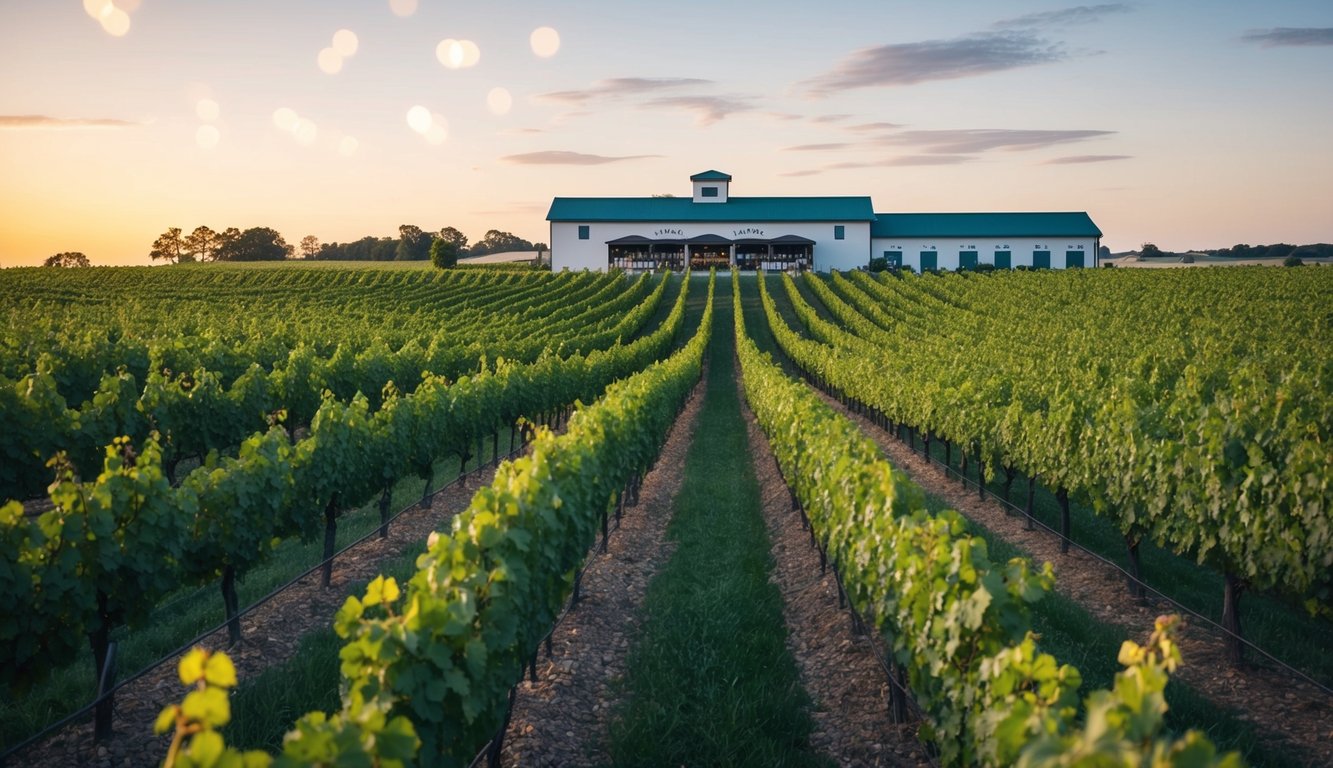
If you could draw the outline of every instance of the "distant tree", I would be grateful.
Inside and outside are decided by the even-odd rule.
[[[1283,261],[1283,266],[1288,267],[1294,267],[1303,266],[1304,262],[1300,257],[1293,254],[1286,257]]]
[[[448,269],[457,266],[459,250],[457,244],[453,241],[438,237],[433,240],[429,253],[430,259],[435,268]]]
[[[165,260],[170,263],[193,260],[182,236],[181,228],[171,227],[154,241],[149,255],[152,260]]]
[[[1111,257],[1111,251],[1109,247],[1110,246],[1102,245],[1099,250],[1099,257],[1102,259],[1106,259]]]
[[[300,242],[299,249],[303,259],[314,259],[319,252],[321,247],[319,239],[313,235],[306,235]]]
[[[400,261],[415,261],[428,259],[431,243],[434,238],[433,234],[424,231],[418,226],[405,224],[399,227],[399,239],[394,259]]]
[[[43,262],[43,267],[87,267],[91,266],[88,257],[84,254],[80,252],[63,252],[52,255]]]
[[[276,230],[265,227],[254,227],[239,233],[236,238],[225,243],[217,252],[216,258],[220,261],[273,261],[286,259],[293,253],[293,249]]]
[[[534,249],[533,244],[510,233],[496,230],[491,230],[469,250],[469,255],[475,256],[496,253],[500,253],[512,251],[529,251]]]
[[[204,262],[211,261],[216,258],[216,251],[222,237],[207,226],[201,225],[193,230],[184,240],[185,248],[190,254],[194,260]]]
[[[466,252],[468,244],[468,237],[454,227],[449,226],[440,230],[436,239],[442,239],[452,243],[456,246],[458,254],[462,254]],[[432,248],[434,247],[432,242]]]
[[[1140,252],[1140,258],[1149,258],[1160,257],[1166,255],[1159,247],[1152,243],[1148,242],[1142,244]]]

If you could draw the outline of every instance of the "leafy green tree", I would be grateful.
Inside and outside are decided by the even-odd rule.
[[[412,261],[428,259],[433,235],[424,231],[418,226],[405,224],[399,227],[400,236],[396,249],[394,259],[400,261]]]
[[[239,233],[235,239],[227,241],[216,251],[216,260],[221,261],[270,261],[287,259],[292,253],[293,249],[276,230],[265,227],[254,227]]]
[[[533,244],[508,232],[496,230],[491,230],[469,250],[469,254],[474,256],[515,251],[529,251],[534,249]]]
[[[441,238],[436,238],[433,242],[430,249],[430,259],[435,267],[441,269],[453,268],[457,265],[459,248],[454,242]]]
[[[87,267],[91,266],[88,257],[84,254],[80,252],[63,252],[52,255],[43,262],[43,267]]]
[[[220,235],[206,226],[202,225],[193,230],[184,240],[186,250],[190,253],[193,259],[202,262],[213,261],[216,257],[216,252],[221,240]]]
[[[171,227],[155,240],[150,251],[150,259],[155,261],[160,259],[173,263],[193,260],[182,234],[181,227]]]
[[[467,251],[468,241],[468,237],[455,228],[450,226],[440,230],[437,239],[442,239],[453,243],[456,247],[457,253],[461,255]]]
[[[317,236],[311,235],[306,235],[300,242],[299,249],[303,259],[314,259],[321,250],[321,244]]]
[[[1164,256],[1166,255],[1159,247],[1152,243],[1148,242],[1141,245],[1140,258],[1151,258]]]

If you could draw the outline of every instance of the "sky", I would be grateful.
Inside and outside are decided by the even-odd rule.
[[[1086,210],[1117,252],[1152,242],[1168,250],[1279,242],[1333,242],[1333,0],[1181,0],[1085,4],[988,0],[837,2],[721,2],[349,0],[0,0],[0,266],[35,265],[56,252],[83,251],[94,264],[147,264],[152,241],[169,227],[273,227],[294,245],[308,234],[327,242],[396,235],[400,224],[459,229],[474,242],[494,228],[537,242],[550,240],[545,215],[553,196],[689,195],[689,175],[712,168],[733,174],[732,195],[870,195],[877,211]]]

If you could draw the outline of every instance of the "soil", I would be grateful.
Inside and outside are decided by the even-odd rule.
[[[627,507],[618,526],[612,529],[606,553],[600,551],[600,540],[590,552],[581,580],[581,600],[562,616],[552,634],[551,655],[539,654],[536,683],[530,677],[519,683],[510,724],[503,741],[503,764],[511,766],[570,766],[605,765],[611,762],[607,749],[610,719],[621,703],[620,680],[625,676],[628,650],[642,623],[641,607],[648,584],[674,552],[674,544],[665,538],[675,499],[683,482],[686,455],[695,433],[708,370],[669,433],[657,463],[642,481],[637,505]]]
[[[1000,538],[1025,551],[1035,563],[1050,561],[1056,574],[1056,590],[1079,604],[1100,622],[1124,628],[1126,638],[1144,642],[1156,617],[1170,609],[1131,597],[1121,572],[1075,546],[1061,555],[1059,535],[1043,529],[1025,530],[1025,517],[1010,513],[988,492],[986,501],[980,501],[976,487],[964,485],[937,463],[924,458],[868,419],[842,406],[838,401],[820,392],[825,401],[849,417],[878,444],[895,467],[902,469],[920,486]],[[1313,685],[1275,669],[1246,665],[1236,669],[1228,663],[1221,635],[1202,622],[1184,622],[1177,639],[1185,662],[1175,674],[1200,694],[1252,724],[1262,739],[1302,757],[1303,764],[1333,766],[1333,699]]]
[[[422,543],[432,531],[443,529],[456,513],[466,508],[478,487],[490,483],[496,467],[489,465],[473,472],[435,493],[429,508],[416,504],[391,523],[388,539],[372,537],[335,559],[330,589],[320,588],[320,571],[309,574],[263,605],[242,617],[242,643],[226,650],[236,666],[238,678],[243,681],[294,656],[305,633],[330,625],[334,614],[344,601],[348,585],[375,578],[382,562]],[[94,745],[92,720],[72,726],[12,757],[13,765],[60,767],[82,765],[104,767],[160,765],[170,743],[170,734],[155,737],[152,724],[163,707],[180,701],[185,693],[177,674],[178,658],[173,658],[116,692],[112,738]],[[215,649],[226,648],[227,637],[225,628],[204,639],[199,645]]]

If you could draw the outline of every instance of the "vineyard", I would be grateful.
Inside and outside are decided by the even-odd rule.
[[[542,677],[585,668],[559,633],[606,602],[583,578],[615,553],[626,515],[683,516],[682,502],[640,503],[688,404],[733,381],[766,444],[674,471],[742,476],[771,465],[811,550],[875,675],[854,683],[887,694],[878,711],[841,713],[925,747],[916,761],[952,765],[1316,763],[1326,759],[1333,707],[1333,314],[1333,273],[1322,268],[913,275],[846,273],[719,278],[469,269],[201,265],[163,268],[0,271],[0,498],[0,751],[15,764],[137,764],[424,765],[523,764],[512,744]],[[309,631],[332,625],[333,698],[298,703],[294,714],[269,715],[281,741],[233,746],[228,723],[264,653],[247,653],[239,676],[230,656],[271,641],[259,603],[296,588],[335,596]],[[662,682],[638,683],[644,654],[630,636],[628,684],[572,727],[611,735],[591,764],[760,764],[761,750],[651,756],[625,736],[638,706],[689,749],[719,742],[664,723]],[[1052,627],[1068,569],[1085,550],[1105,560],[1126,584],[1110,599],[1172,615],[1128,629],[1088,617],[1085,629],[1112,649],[1096,658]],[[1004,501],[1028,529],[1048,525],[1061,550],[1046,563],[995,537],[968,502],[945,509],[928,477],[903,472],[888,440],[960,477],[977,503]],[[1189,673],[1206,629],[1234,674],[1295,695],[1302,715],[1272,728]],[[356,584],[336,575],[362,542],[409,536],[395,510],[433,515],[430,535],[401,542],[404,561]],[[726,546],[755,547],[760,565],[781,556],[760,534]],[[661,598],[642,598],[647,649]],[[781,638],[803,631],[779,620],[753,631]],[[477,485],[448,503],[439,489]],[[622,650],[597,648],[597,669]],[[687,557],[688,536],[664,556]],[[824,674],[800,657],[804,676]]]

